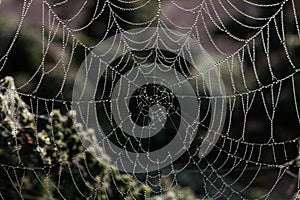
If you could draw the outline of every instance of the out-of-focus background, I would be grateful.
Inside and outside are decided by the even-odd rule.
[[[299,160],[300,152],[299,143],[300,119],[298,110],[300,95],[299,89],[300,79],[299,75],[300,35],[298,22],[300,18],[300,3],[295,0],[278,1],[270,0],[259,1],[222,0],[215,1],[169,0],[162,1],[150,0],[112,0],[106,1],[88,0],[66,1],[44,0],[23,1],[15,0],[1,0],[0,5],[0,77],[12,76],[18,92],[28,109],[35,117],[35,124],[43,124],[43,116],[48,117],[52,109],[59,109],[64,116],[71,107],[73,84],[77,71],[89,52],[101,41],[124,30],[149,26],[167,27],[188,34],[200,44],[211,57],[225,84],[228,102],[225,124],[219,140],[211,152],[204,158],[186,153],[174,163],[174,167],[180,170],[171,176],[166,181],[174,181],[169,185],[184,188],[195,198],[212,199],[290,199],[298,195],[299,187]],[[1,160],[5,169],[2,173],[11,175],[0,179],[0,197],[22,197],[22,182],[19,175],[10,179],[12,173],[5,160]],[[148,178],[153,174],[140,174],[132,176],[141,184],[145,184],[156,194],[168,193],[166,187],[160,185],[162,181],[153,179],[154,185],[149,184]],[[15,186],[15,196],[5,189],[6,180]],[[67,194],[66,188],[60,188],[58,182],[54,182],[57,193]],[[193,152],[201,143],[201,139],[196,138],[191,147]],[[201,117],[203,123],[207,124],[211,115],[208,110],[208,118],[204,113]],[[26,166],[19,166],[23,177],[27,177]],[[36,181],[28,180],[35,183],[41,177],[29,175]],[[76,181],[69,177],[66,181],[72,184]],[[45,196],[53,191],[40,189],[45,192]],[[57,199],[63,199],[61,195],[53,196]],[[206,126],[202,126],[200,131],[204,132]],[[80,188],[73,187],[75,191],[80,192]],[[43,189],[48,187],[46,182]],[[38,198],[32,195],[32,199]]]

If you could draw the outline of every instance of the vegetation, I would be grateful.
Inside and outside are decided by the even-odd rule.
[[[121,174],[116,170],[109,166],[109,158],[103,154],[99,160],[88,151],[84,151],[80,139],[77,134],[81,131],[81,136],[90,132],[84,132],[82,125],[76,122],[75,112],[70,111],[67,115],[62,115],[59,110],[55,110],[50,114],[50,118],[42,118],[43,123],[36,124],[35,117],[29,110],[16,91],[12,77],[6,77],[0,81],[0,116],[1,120],[0,129],[0,158],[1,162],[0,175],[1,179],[0,190],[0,194],[6,199],[18,199],[22,197],[26,199],[45,199],[49,198],[62,199],[111,199],[141,199],[150,198],[155,200],[164,199],[185,199],[190,200],[195,198],[189,190],[170,190],[160,196],[155,196],[149,186],[138,182],[127,174]]]

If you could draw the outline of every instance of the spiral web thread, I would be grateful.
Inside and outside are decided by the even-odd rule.
[[[154,193],[164,192],[179,185],[177,178],[185,171],[201,181],[203,185],[198,197],[205,199],[247,198],[247,194],[262,180],[265,188],[262,192],[251,197],[262,199],[272,198],[272,194],[284,186],[288,197],[297,197],[300,190],[298,159],[298,137],[300,118],[298,108],[299,93],[297,87],[299,67],[299,58],[295,55],[300,36],[298,21],[300,5],[294,0],[259,3],[259,1],[209,0],[189,2],[179,1],[152,1],[148,0],[91,2],[82,0],[73,8],[70,1],[42,1],[23,1],[18,24],[15,31],[6,47],[1,45],[1,49],[6,48],[0,60],[0,73],[6,68],[15,44],[32,19],[28,17],[33,13],[38,13],[38,23],[41,45],[40,62],[33,73],[17,86],[18,95],[32,103],[28,106],[35,115],[36,124],[44,118],[51,118],[52,109],[61,104],[69,111],[73,102],[68,98],[66,84],[73,79],[78,66],[74,66],[74,54],[79,49],[84,52],[85,57],[96,46],[80,34],[102,18],[107,18],[105,28],[99,36],[99,44],[110,34],[113,26],[117,32],[125,32],[124,27],[137,28],[154,26],[162,28],[171,28],[186,34],[201,44],[204,57],[214,64],[204,74],[210,76],[211,71],[217,71],[222,76],[226,89],[226,95],[211,97],[205,90],[210,86],[200,81],[203,74],[194,75],[188,78],[198,81],[195,87],[203,89],[204,93],[195,95],[197,99],[205,101],[214,98],[226,99],[228,103],[224,129],[217,133],[220,137],[209,156],[198,159],[197,150],[187,150],[188,161],[181,168],[172,164],[166,171],[154,173],[146,173],[144,182],[152,187]],[[55,71],[63,74],[56,95],[44,97],[38,95],[43,81]],[[44,167],[11,166],[0,164],[5,171],[35,171],[45,170],[45,177],[49,176]],[[132,13],[150,8],[148,16],[135,19],[118,15],[119,12]],[[95,12],[86,24],[79,23],[81,17],[85,15],[92,4]],[[56,51],[56,61],[47,65],[47,57],[53,47]],[[204,122],[210,116],[207,108],[198,125],[203,128],[207,128]],[[162,180],[171,176],[171,184],[167,187],[162,187]],[[155,55],[157,59],[177,61],[161,54]],[[290,104],[284,108],[290,110],[286,116],[282,116],[282,106],[286,103]],[[143,63],[144,57],[132,56],[136,63]],[[22,182],[14,190],[22,197]],[[268,127],[258,132],[252,131],[262,124]],[[8,0],[3,0],[0,5],[4,10],[8,4]],[[284,125],[284,118],[290,118],[292,124]],[[234,29],[228,27],[231,22],[240,28]],[[45,106],[46,113],[40,114],[41,105]],[[98,103],[115,100],[94,100]],[[257,142],[256,137],[263,135],[261,141]],[[59,190],[57,183],[50,183]],[[89,198],[79,191],[82,198]],[[268,176],[269,180],[263,179],[264,175]],[[14,178],[7,173],[12,182]],[[34,83],[30,90],[26,89]],[[280,106],[281,114],[277,114]],[[64,18],[63,14],[70,15]],[[289,98],[293,101],[284,101]],[[78,184],[73,180],[74,186]],[[197,108],[200,113],[202,108]],[[265,16],[257,16],[261,13]],[[129,175],[135,177],[135,173]]]

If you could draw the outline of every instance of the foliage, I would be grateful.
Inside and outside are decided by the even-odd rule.
[[[84,131],[81,124],[75,122],[75,113],[71,111],[67,115],[62,115],[59,110],[55,110],[50,114],[50,118],[45,118],[38,130],[35,121],[35,116],[29,110],[16,91],[12,78],[6,77],[0,81],[0,116],[1,120],[0,129],[0,157],[1,161],[0,176],[0,194],[6,199],[17,199],[21,197],[28,199],[46,199],[49,197],[57,199],[115,199],[139,199],[152,198],[156,200],[161,199],[185,199],[189,200],[195,198],[189,190],[184,190],[180,191],[173,189],[159,196],[153,196],[150,187],[133,179],[129,174],[121,174],[116,170],[108,166],[109,162],[109,158],[103,153],[101,159],[97,159],[88,151],[84,151],[80,139],[76,133],[79,132],[88,136],[91,131]]]

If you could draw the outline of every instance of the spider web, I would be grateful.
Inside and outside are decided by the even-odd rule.
[[[3,0],[0,4],[0,9],[8,23],[12,15],[18,16],[18,23],[12,23],[6,33],[10,38],[1,44],[0,72],[1,77],[8,74],[16,78],[17,92],[28,105],[30,112],[34,113],[36,128],[44,118],[52,118],[54,109],[59,108],[67,112],[79,104],[96,105],[82,113],[77,113],[86,129],[92,118],[89,113],[97,113],[99,126],[94,129],[93,139],[82,141],[84,148],[83,152],[88,151],[90,146],[99,145],[108,152],[109,146],[101,145],[104,140],[123,148],[123,152],[150,153],[169,143],[169,136],[175,137],[180,123],[184,124],[185,133],[189,149],[183,144],[175,154],[166,156],[167,164],[165,160],[153,161],[157,170],[149,170],[140,159],[128,161],[132,164],[140,163],[143,169],[143,173],[134,170],[120,170],[119,174],[126,174],[151,188],[153,193],[159,195],[172,189],[184,186],[192,187],[198,198],[207,199],[252,199],[285,198],[297,198],[300,190],[299,165],[299,128],[300,118],[298,108],[299,60],[298,56],[300,32],[298,23],[300,4],[294,0],[276,1],[237,1],[233,0],[175,1],[152,1],[148,0],[118,1],[38,1],[28,1],[18,2]],[[201,60],[194,64],[187,54],[193,53],[188,45],[168,46],[164,51],[155,44],[166,42],[165,38],[172,40],[172,36],[166,37],[159,31],[154,34],[157,42],[148,44],[146,35],[143,41],[130,40],[138,34],[133,29],[143,30],[152,27],[171,30],[174,35],[181,33],[197,42],[200,47]],[[45,167],[36,167],[20,165],[14,166],[0,163],[13,183],[9,170],[36,173],[44,169],[44,175],[61,195],[64,200],[64,189],[57,183],[50,180],[51,173],[46,170],[57,165],[55,164]],[[40,55],[26,55],[22,58],[16,57],[15,48],[22,37],[38,40],[37,44],[29,43],[27,48],[37,49]],[[188,123],[191,117],[181,109],[180,98],[198,101],[198,105],[192,108],[199,114],[195,128]],[[78,102],[72,99],[73,86],[79,73],[82,86],[79,91],[83,94],[92,94],[92,99],[82,99]],[[100,60],[99,68],[105,71],[92,88],[88,83],[91,75],[90,68],[94,65],[93,60]],[[158,138],[150,139],[152,131],[137,131],[139,127],[156,128],[163,125],[168,121],[170,126],[165,126]],[[177,95],[175,88],[179,87],[184,83],[192,84],[194,96]],[[103,61],[103,55],[116,47],[122,53],[122,57],[114,57],[109,65]],[[28,60],[27,56],[34,57],[36,61],[28,73],[20,75],[16,70],[22,70],[22,63]],[[144,42],[150,47],[139,52],[124,50],[128,41],[135,45]],[[225,112],[226,118],[223,125],[216,131],[210,129],[210,124],[219,122],[218,113]],[[138,79],[134,75],[139,72],[144,77],[151,76],[152,83],[147,78],[144,85],[136,85],[137,89],[131,91]],[[226,101],[226,109],[212,110],[217,99]],[[124,157],[118,155],[110,167],[124,164]],[[76,179],[72,178],[73,183],[84,200],[90,197],[81,192]],[[117,38],[116,34],[121,36],[116,43],[105,46],[108,38]],[[127,110],[115,103],[127,98]],[[22,182],[15,189],[22,199],[28,199],[22,195]],[[165,83],[169,76],[159,77],[165,73],[174,78],[175,83]],[[211,131],[217,139],[207,141],[206,134]],[[200,152],[202,145],[207,143],[209,147],[203,156]],[[215,90],[222,88],[222,81],[226,92],[214,94]],[[131,127],[125,121],[129,118],[137,124]],[[70,171],[60,171],[58,178],[64,173],[69,173],[71,177],[76,176]],[[122,191],[115,185],[117,193],[132,193],[135,191]],[[143,70],[137,72],[133,70],[137,66],[144,66]],[[34,27],[34,31],[26,34],[27,27]],[[97,138],[97,133],[106,132],[104,137]],[[50,191],[46,185],[42,185],[48,192],[51,199]],[[97,148],[92,151],[98,159]],[[171,69],[177,71],[177,76],[172,74]],[[194,66],[207,66],[204,70]],[[84,182],[88,185],[88,181],[80,174]],[[150,73],[155,68],[157,76]],[[58,165],[62,165],[68,161],[62,160]],[[168,178],[171,183],[163,185]],[[188,53],[179,56],[182,50]],[[100,47],[100,52],[92,51]],[[40,177],[36,174],[36,179],[40,182]],[[50,142],[56,146],[55,139]],[[168,41],[175,44],[179,41]],[[16,63],[21,66],[11,66]],[[80,71],[80,64],[84,70]]]

